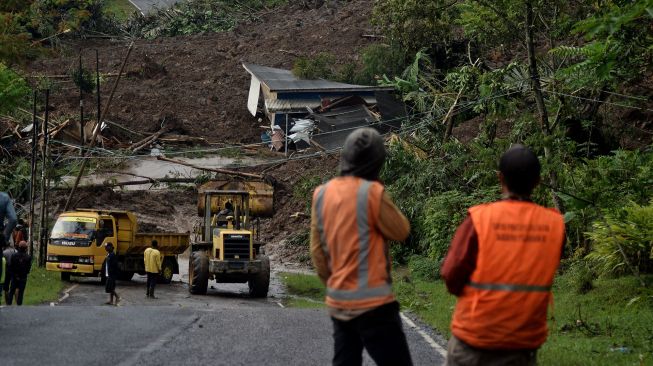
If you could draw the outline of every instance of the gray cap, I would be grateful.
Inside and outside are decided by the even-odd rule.
[[[370,180],[377,180],[381,169],[385,160],[386,152],[382,136],[374,128],[361,128],[352,132],[345,141],[341,155],[340,165],[341,175],[351,175]]]

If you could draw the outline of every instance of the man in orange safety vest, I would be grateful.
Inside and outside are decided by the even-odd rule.
[[[469,215],[456,231],[441,271],[449,291],[458,297],[451,326],[452,335],[448,346],[447,365],[535,365],[537,350],[547,339],[547,307],[551,300],[551,288],[565,239],[565,230],[563,218],[557,210],[546,208],[533,203],[530,197],[540,178],[540,164],[536,155],[523,145],[514,145],[500,157],[499,176],[503,198],[499,201],[469,208]]]
[[[363,347],[378,365],[412,365],[411,359],[399,313],[399,305],[392,292],[388,240],[404,241],[411,230],[408,221],[384,191],[384,187],[379,181],[379,176],[386,154],[382,137],[373,128],[363,128],[354,131],[347,137],[341,155],[340,169],[341,175],[318,187],[313,194],[311,233],[311,256],[317,272],[327,288],[326,301],[333,324],[334,350],[333,365],[361,365]]]

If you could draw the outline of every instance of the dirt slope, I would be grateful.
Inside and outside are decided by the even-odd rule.
[[[250,77],[240,64],[244,61],[274,67],[291,68],[297,56],[313,55],[322,52],[332,52],[343,63],[355,61],[359,50],[373,41],[361,35],[373,33],[368,20],[373,2],[364,0],[336,3],[336,8],[307,9],[297,3],[259,14],[260,21],[240,25],[233,32],[146,40],[137,40],[127,66],[126,78],[121,81],[107,119],[141,132],[156,132],[164,120],[179,133],[208,138],[211,142],[240,143],[260,141],[260,123],[247,112],[246,105]],[[67,42],[68,51],[60,57],[37,61],[26,66],[26,72],[32,75],[67,75],[77,66],[78,50],[82,50],[84,67],[95,70],[95,49],[99,49],[101,73],[117,73],[127,49],[128,41],[96,40]],[[52,117],[61,119],[65,117],[78,118],[78,92],[70,81],[60,79],[51,97],[53,106]],[[105,101],[108,97],[114,77],[108,77],[102,84],[101,92]],[[95,97],[89,96],[85,102],[87,110],[95,113]],[[135,137],[113,130],[120,140],[127,143]]]

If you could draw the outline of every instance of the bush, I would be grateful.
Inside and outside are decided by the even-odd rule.
[[[389,78],[400,75],[406,65],[406,55],[399,47],[382,44],[373,44],[363,49],[361,53],[362,68],[356,77],[356,82],[362,84],[374,84],[385,75]]]
[[[572,288],[577,294],[586,294],[594,288],[594,279],[596,278],[596,274],[589,263],[586,260],[580,259],[578,260],[567,260],[571,263],[568,268],[564,271],[565,273],[564,280],[566,287]]]
[[[296,60],[292,70],[293,74],[298,77],[304,79],[335,79],[337,74],[334,66],[335,62],[335,55],[326,52],[322,52],[313,57],[301,57]]]
[[[425,280],[429,280],[433,281],[439,279],[440,266],[440,262],[424,256],[413,255],[409,260],[408,265],[411,275],[419,279]]]
[[[605,276],[618,276],[630,273],[629,264],[641,273],[653,273],[653,200],[648,205],[642,206],[632,203],[617,212],[606,214],[604,219],[598,220],[592,226],[593,230],[587,234],[592,242],[593,247],[587,258],[595,263],[599,274]]]
[[[19,75],[0,62],[0,114],[7,114],[13,112],[16,107],[23,106],[27,103],[30,92],[30,89],[26,81]]]

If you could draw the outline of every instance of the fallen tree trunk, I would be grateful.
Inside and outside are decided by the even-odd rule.
[[[147,179],[122,182],[107,182],[95,184],[85,185],[80,185],[79,188],[108,188],[125,186],[138,185],[150,184],[169,183],[194,183],[198,180],[195,178],[160,178],[156,179],[152,178]],[[61,190],[65,190],[71,188],[67,186],[58,186],[51,189]]]
[[[181,161],[172,159],[166,158],[162,156],[157,156],[158,160],[166,161],[186,166],[200,170],[215,172],[223,174],[238,176],[249,178],[263,179],[263,175],[254,174],[250,173],[240,172],[230,170],[215,168],[210,168],[202,167]]]
[[[159,137],[166,132],[167,132],[167,128],[162,128],[162,129],[155,133],[131,145],[131,146],[128,148],[134,152],[137,152],[148,144],[153,142]]]

